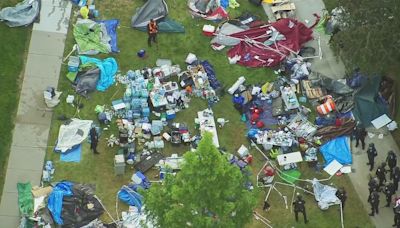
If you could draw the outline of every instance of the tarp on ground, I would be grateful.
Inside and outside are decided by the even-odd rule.
[[[69,150],[64,153],[61,153],[60,157],[60,161],[67,162],[80,162],[81,160],[81,153],[82,147],[80,143],[78,146],[76,146]]]
[[[211,87],[215,90],[221,88],[221,84],[216,77],[214,69],[212,65],[206,60],[204,61],[202,61],[201,64],[202,65],[204,69],[207,74],[207,77],[209,81]]]
[[[320,147],[320,151],[324,157],[325,163],[326,165],[330,164],[333,160],[339,161],[338,162],[343,165],[347,165],[352,164],[352,157],[350,148],[349,144],[348,140],[349,141],[348,137],[344,136],[341,136],[336,138],[329,141]]]
[[[53,218],[53,220],[58,224],[63,226],[64,222],[61,216],[63,205],[63,199],[65,196],[69,196],[73,195],[72,188],[73,184],[72,183],[67,181],[62,181],[64,182],[59,182],[53,189],[53,190],[49,196],[47,204],[47,206]]]
[[[31,24],[39,17],[40,11],[40,0],[24,0],[16,5],[15,7],[7,7],[0,10],[0,21],[5,21],[5,22],[9,27],[26,26]]]
[[[100,69],[96,67],[94,67],[94,68],[79,72],[75,80],[75,92],[84,96],[91,92],[95,91],[100,77]]]
[[[222,6],[220,0],[188,0],[188,7],[190,11],[190,12],[193,16],[200,17],[207,20],[219,20],[223,19],[228,18],[228,14],[226,10],[225,10],[223,6],[225,1],[221,1],[223,2]]]
[[[281,177],[283,180],[291,184],[292,184],[297,181],[298,178],[300,178],[301,174],[297,169],[290,169],[292,170],[283,171]]]
[[[18,203],[20,214],[27,217],[32,216],[33,211],[34,207],[34,202],[32,192],[31,193],[32,188],[30,183],[29,182],[27,183],[17,183],[18,197]]]
[[[237,33],[232,34],[229,36],[241,41],[230,49],[227,54],[230,59],[235,59],[240,58],[237,62],[238,64],[250,67],[274,67],[278,65],[292,52],[298,52],[305,43],[311,40],[313,31],[302,23],[294,19],[286,18],[273,23],[256,27]],[[263,43],[267,41],[273,44],[267,45]],[[273,34],[277,34],[280,36],[272,37]]]
[[[118,193],[118,198],[125,203],[131,206],[136,206],[139,210],[140,213],[142,205],[143,198],[141,195],[134,190],[135,185],[130,185],[128,186],[124,185],[124,187],[123,185]]]
[[[314,195],[320,209],[325,210],[329,208],[329,206],[334,205],[340,204],[340,201],[336,195],[337,189],[333,187],[327,185],[321,184],[318,180],[314,178],[312,182],[313,184],[313,189]]]
[[[236,25],[229,23],[225,23],[219,28],[218,32],[215,37],[211,40],[211,44],[217,43],[218,44],[228,46],[232,46],[236,45],[240,43],[240,40],[234,37],[230,36],[229,35],[245,31],[246,30]]]
[[[105,20],[97,21],[97,23],[100,23],[105,25],[107,33],[110,38],[109,44],[110,44],[112,52],[117,53],[120,51],[117,44],[117,29],[120,23],[121,22],[117,19],[108,19],[110,20]]]
[[[185,29],[183,25],[182,24],[170,19],[167,17],[157,22],[158,24],[158,30],[159,32],[172,33],[184,33],[185,31]],[[147,32],[147,25],[143,27],[138,27],[135,29],[141,30],[139,31]]]
[[[167,16],[168,14],[168,8],[166,2],[163,0],[148,0],[142,7],[138,9],[136,13],[133,16],[131,20],[131,26],[134,28],[146,27],[150,21],[150,19],[158,20],[163,18]]]
[[[356,120],[361,122],[365,127],[371,126],[371,121],[379,117],[384,114],[390,115],[388,106],[384,100],[379,94],[379,90],[381,81],[381,76],[374,76],[365,81],[364,85],[362,87],[354,96],[354,103],[355,101],[354,107],[353,114]]]
[[[115,81],[115,74],[117,73],[118,69],[118,65],[115,59],[111,57],[103,60],[95,59],[97,58],[92,58],[85,56],[80,56],[80,58],[81,64],[92,63],[96,64],[100,71],[100,77],[98,81],[96,89],[99,91],[104,91],[112,85]]]
[[[111,38],[108,34],[106,25],[103,23],[97,23],[94,21],[87,19],[78,19],[73,29],[73,34],[76,42],[78,46],[78,50],[79,54],[85,54],[92,55],[100,53],[110,53],[112,50],[110,43],[111,42]]]
[[[81,144],[88,136],[91,126],[93,122],[92,120],[82,120],[73,118],[69,123],[61,125],[59,131],[58,137],[57,144],[55,148],[55,151],[59,151],[63,153],[69,150],[75,146]]]

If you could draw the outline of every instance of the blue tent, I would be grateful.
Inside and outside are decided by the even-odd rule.
[[[109,20],[105,20],[97,21],[98,23],[102,23],[105,25],[107,32],[111,39],[109,43],[110,43],[112,52],[116,53],[120,52],[120,51],[117,45],[117,29],[120,23],[121,22],[117,19],[111,19]]]
[[[123,185],[118,193],[118,198],[122,201],[131,206],[136,206],[139,210],[140,211],[142,206],[143,196],[142,196],[133,189],[134,187],[138,187],[134,185],[130,185],[128,186],[124,185],[124,187]]]
[[[92,63],[94,63],[100,70],[100,77],[97,83],[96,89],[99,91],[104,91],[112,85],[115,81],[115,75],[118,69],[118,65],[115,59],[111,57],[103,60],[98,59],[85,56],[80,56],[80,58],[81,64]]]
[[[73,184],[70,182],[65,181],[58,183],[53,189],[53,190],[49,196],[48,200],[48,204],[47,206],[52,215],[52,216],[54,220],[57,224],[62,225],[63,223],[63,218],[62,220],[61,215],[63,204],[63,197],[66,196],[72,196],[73,194],[72,190]]]
[[[326,165],[330,164],[333,160],[337,160],[340,164],[345,165],[352,164],[352,158],[351,151],[349,146],[348,141],[346,136],[343,136],[336,138],[329,141],[320,147],[320,151],[325,159]]]

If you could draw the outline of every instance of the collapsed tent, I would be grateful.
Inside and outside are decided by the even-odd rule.
[[[158,32],[169,32],[182,33],[185,31],[183,25],[166,17],[168,14],[168,6],[164,0],[152,0],[147,2],[140,8],[139,8],[131,20],[131,25],[132,27],[141,31],[147,31],[147,26],[151,19],[158,21]]]
[[[188,0],[188,5],[190,12],[193,16],[200,17],[207,20],[219,20],[228,18],[228,14],[225,9],[226,9],[229,4],[226,0]],[[222,2],[223,4],[220,3]]]
[[[117,40],[116,29],[119,24],[119,20],[116,19],[97,22],[87,19],[79,19],[74,26],[73,32],[75,40],[78,46],[78,50],[79,54],[85,54],[92,55],[102,53],[119,52],[117,45]]]
[[[117,73],[118,69],[118,65],[115,59],[111,57],[103,60],[95,59],[97,58],[92,58],[85,56],[80,56],[80,58],[81,64],[85,64],[92,63],[96,65],[100,71],[100,76],[97,83],[96,88],[99,91],[104,91],[112,85],[115,81],[115,74]]]
[[[134,190],[138,187],[134,185],[130,185],[128,186],[124,185],[124,187],[123,185],[118,193],[118,198],[122,201],[131,206],[136,206],[139,210],[140,213],[141,209],[141,208],[143,204],[143,197],[138,193]]]
[[[29,182],[27,183],[17,183],[18,196],[18,200],[19,210],[21,215],[24,216],[28,217],[32,215],[34,208],[34,202],[33,197],[31,192],[32,188],[30,183]]]
[[[366,127],[371,125],[371,121],[381,116],[381,115],[386,114],[389,116],[389,109],[387,103],[379,93],[380,86],[382,77],[378,76],[369,78],[365,83],[361,89],[355,94],[354,98],[355,106],[353,112],[353,114],[357,121],[359,121]]]
[[[75,146],[80,144],[86,139],[88,135],[93,121],[89,120],[72,119],[69,123],[61,125],[59,131],[58,137],[57,144],[55,148],[55,151],[59,151],[63,153],[67,151]]]
[[[14,7],[9,7],[3,8],[0,12],[0,21],[5,21],[5,22],[9,27],[26,26],[31,24],[39,17],[40,9],[40,0],[23,0],[25,1],[19,3]]]
[[[352,164],[352,157],[348,141],[348,137],[344,136],[342,136],[331,140],[320,147],[320,150],[323,156],[326,163],[324,164],[328,165],[334,160],[338,161],[339,163],[343,165],[347,165]]]
[[[325,210],[329,208],[329,206],[334,205],[340,204],[340,200],[339,199],[336,195],[337,189],[330,186],[321,184],[318,180],[314,178],[312,182],[314,195],[320,209]]]
[[[229,34],[223,34],[228,41],[221,41],[222,39],[214,39],[212,44],[215,48],[221,45],[229,45],[229,43],[236,45],[227,52],[230,62],[239,64],[250,67],[272,67],[276,66],[286,58],[290,53],[298,53],[303,45],[307,42],[312,39],[312,29],[308,28],[302,23],[293,19],[285,18],[273,23],[252,28],[240,32]]]
[[[54,187],[52,192],[49,197],[48,202],[48,208],[51,213],[53,218],[56,223],[65,227],[80,227],[84,226],[88,224],[92,221],[100,217],[104,210],[102,205],[94,194],[92,189],[89,185],[75,184],[70,182],[64,181],[59,183]]]
[[[100,72],[99,68],[95,67],[95,68],[88,69],[87,71],[82,71],[78,73],[76,78],[75,81],[75,89],[76,93],[81,94],[79,95],[85,96],[89,93],[95,91],[96,89],[99,78]]]

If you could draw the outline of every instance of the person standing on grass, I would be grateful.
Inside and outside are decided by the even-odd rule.
[[[151,44],[152,42],[157,43],[156,36],[157,38],[158,30],[158,26],[155,20],[151,19],[147,27],[148,31],[148,46],[151,47]]]
[[[386,160],[387,164],[388,163],[390,174],[390,180],[394,179],[393,178],[394,171],[394,167],[396,167],[397,163],[397,158],[395,153],[391,150],[390,152],[389,150]]]
[[[344,188],[342,187],[341,189],[337,190],[336,194],[335,194],[339,199],[341,201],[341,205],[343,211],[344,210],[345,202],[347,199],[347,194]]]
[[[293,201],[295,216],[296,222],[298,222],[298,214],[299,212],[303,214],[304,218],[304,221],[306,225],[308,222],[306,214],[305,203],[306,202],[302,199],[301,195],[298,194],[297,197],[297,199],[294,203]]]
[[[92,127],[90,130],[89,134],[90,136],[91,141],[91,145],[90,149],[92,150],[94,154],[99,154],[99,152],[97,150],[98,139],[98,135],[95,127]]]

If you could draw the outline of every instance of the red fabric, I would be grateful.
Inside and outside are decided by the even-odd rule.
[[[263,128],[265,125],[263,121],[258,121],[256,124],[257,128]]]
[[[242,57],[237,63],[249,67],[275,67],[289,55],[290,53],[289,49],[297,53],[304,44],[312,39],[312,29],[308,28],[304,24],[293,19],[285,18],[266,26],[262,26],[230,35],[233,37],[250,40],[248,42],[242,41],[228,51],[227,55],[231,58],[237,55]],[[273,44],[267,48],[262,45],[264,44],[256,44],[251,42],[252,40],[260,42],[266,41],[269,37],[269,36],[261,38],[259,36],[265,35],[271,25],[273,27],[279,32],[287,38],[284,40],[276,41],[277,45]],[[291,28],[288,27],[291,21],[295,25]],[[258,58],[254,57],[258,55]]]
[[[248,155],[245,159],[246,163],[251,164],[253,160],[253,156],[252,155]]]
[[[228,18],[228,14],[226,10],[222,7],[218,7],[218,8],[214,10],[214,11],[207,15],[205,19],[209,20],[213,20],[224,19]]]
[[[251,122],[257,122],[255,121],[259,120],[260,116],[259,114],[255,113],[254,112],[251,116]]]

